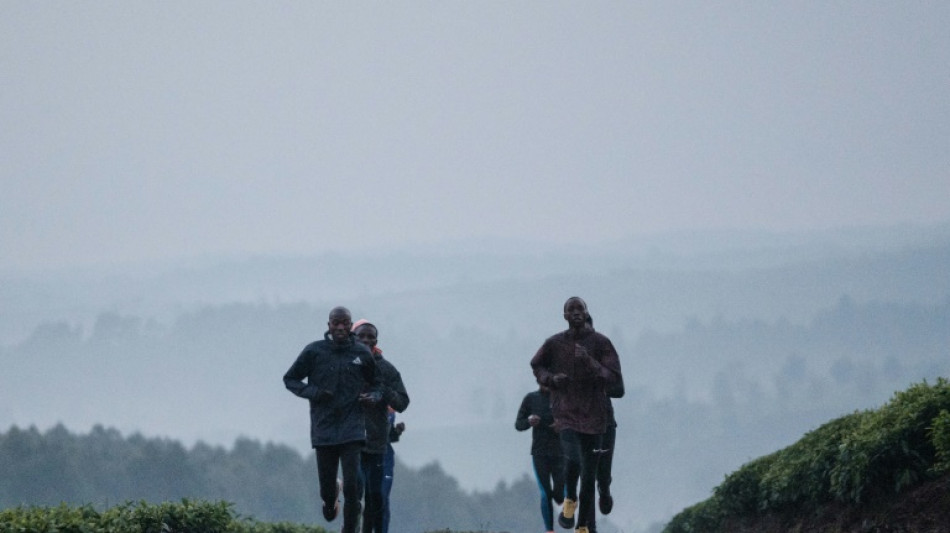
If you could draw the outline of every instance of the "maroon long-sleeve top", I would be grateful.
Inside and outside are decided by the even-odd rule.
[[[570,429],[586,434],[601,434],[605,432],[609,416],[605,399],[607,387],[618,385],[622,387],[622,376],[618,354],[609,339],[598,332],[588,329],[576,332],[569,329],[548,338],[531,360],[531,366],[538,383],[551,388],[551,406],[557,430]],[[555,386],[551,378],[559,372],[569,376],[562,384]],[[585,350],[589,357],[578,356]]]

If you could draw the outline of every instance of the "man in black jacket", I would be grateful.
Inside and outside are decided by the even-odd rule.
[[[339,513],[339,489],[337,475],[342,465],[343,494],[344,498],[342,533],[356,533],[360,515],[361,484],[359,475],[360,453],[367,439],[362,405],[381,402],[381,379],[376,370],[376,363],[369,349],[357,341],[351,332],[352,314],[344,307],[336,307],[329,313],[328,328],[323,339],[309,344],[303,350],[283,378],[286,388],[296,395],[309,401],[311,425],[311,444],[315,448],[324,518],[333,521]]]
[[[362,318],[351,327],[358,341],[370,348],[377,367],[377,371],[382,377],[382,397],[381,401],[366,405],[364,411],[366,422],[367,440],[361,456],[364,487],[363,533],[383,533],[384,525],[383,490],[384,460],[390,440],[389,408],[401,414],[408,406],[410,400],[398,370],[382,354],[382,350],[377,346],[378,332],[376,326]]]

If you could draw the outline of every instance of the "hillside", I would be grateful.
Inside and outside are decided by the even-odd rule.
[[[787,533],[793,531],[820,533],[857,533],[880,532],[943,533],[950,530],[950,475],[945,475],[937,479],[925,482],[908,491],[861,506],[857,505],[830,504],[814,513],[771,513],[755,517],[728,521],[726,530],[732,533]]]
[[[950,529],[950,408],[950,387],[946,379],[939,379],[935,385],[921,383],[899,393],[881,409],[858,412],[833,420],[810,432],[793,445],[749,462],[731,474],[714,490],[711,498],[686,509],[671,520],[663,533],[715,532],[766,533],[796,531],[849,533],[854,532],[940,532]]]

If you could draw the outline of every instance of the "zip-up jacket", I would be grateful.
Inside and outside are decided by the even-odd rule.
[[[382,381],[382,400],[372,405],[364,406],[364,411],[366,423],[367,439],[363,451],[366,453],[385,454],[390,435],[390,427],[388,407],[392,407],[397,412],[402,413],[409,405],[409,397],[398,370],[380,354],[374,354],[373,356]]]
[[[531,366],[538,383],[551,389],[551,406],[557,430],[570,429],[586,434],[604,434],[609,416],[605,400],[609,388],[614,393],[616,387],[622,387],[622,377],[619,358],[611,342],[606,336],[589,329],[575,332],[570,329],[549,337],[531,360]],[[552,376],[562,372],[568,376],[567,380],[558,386],[553,385]],[[586,351],[590,357],[579,357],[575,354],[581,350]]]
[[[523,431],[532,428],[532,438],[531,455],[540,456],[562,456],[562,450],[559,437],[553,428],[554,420],[551,410],[549,392],[534,391],[527,394],[524,398],[516,416],[515,425],[516,430]],[[540,416],[540,421],[537,426],[531,427],[528,419],[531,414]]]
[[[311,446],[332,445],[366,440],[366,431],[362,405],[359,401],[359,395],[366,390],[381,396],[381,377],[377,371],[375,360],[367,347],[356,341],[355,335],[351,334],[345,343],[335,343],[327,330],[323,340],[313,342],[305,347],[283,378],[285,387],[299,397],[309,400],[311,425]]]

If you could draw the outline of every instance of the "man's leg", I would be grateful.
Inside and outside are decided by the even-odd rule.
[[[323,503],[322,510],[324,518],[328,521],[333,521],[336,517],[339,510],[338,505],[339,489],[337,481],[339,458],[339,448],[336,446],[318,446],[315,449],[319,483],[320,487],[320,496]]]
[[[577,486],[580,473],[580,453],[578,435],[574,430],[565,429],[560,432],[560,438],[562,450],[564,495],[563,506],[562,510],[558,517],[558,522],[561,527],[567,529],[573,528],[575,523],[575,515],[578,499]]]
[[[613,505],[613,500],[610,490],[612,479],[611,469],[616,437],[616,426],[609,426],[603,437],[597,473],[597,487],[599,495],[599,507],[602,513],[606,515],[611,512]]]
[[[547,458],[551,463],[550,474],[551,472],[551,482],[554,489],[552,492],[552,497],[555,503],[559,506],[563,504],[564,496],[564,490],[561,488],[565,486],[564,469],[564,460],[563,456],[551,456]]]
[[[603,435],[590,435],[577,433],[580,446],[580,461],[581,467],[577,525],[578,531],[586,527],[590,533],[596,532],[595,490],[599,453]]]
[[[556,485],[552,485],[552,462],[550,457],[542,456],[532,455],[532,461],[536,478],[538,484],[540,495],[540,508],[543,522],[545,527],[545,531],[553,531],[553,507],[552,503],[554,490],[562,490]]]
[[[357,441],[340,445],[340,454],[339,459],[342,471],[344,503],[343,508],[343,525],[340,533],[357,533],[361,510],[362,483],[360,477],[360,459],[363,442]]]
[[[381,533],[383,528],[382,505],[383,463],[384,454],[374,454],[363,452],[361,456],[364,485],[364,499],[363,520],[362,533]]]
[[[383,467],[382,498],[383,533],[388,533],[390,518],[390,510],[389,506],[390,494],[392,489],[394,477],[394,451],[391,445],[387,445],[387,451],[384,456]]]

